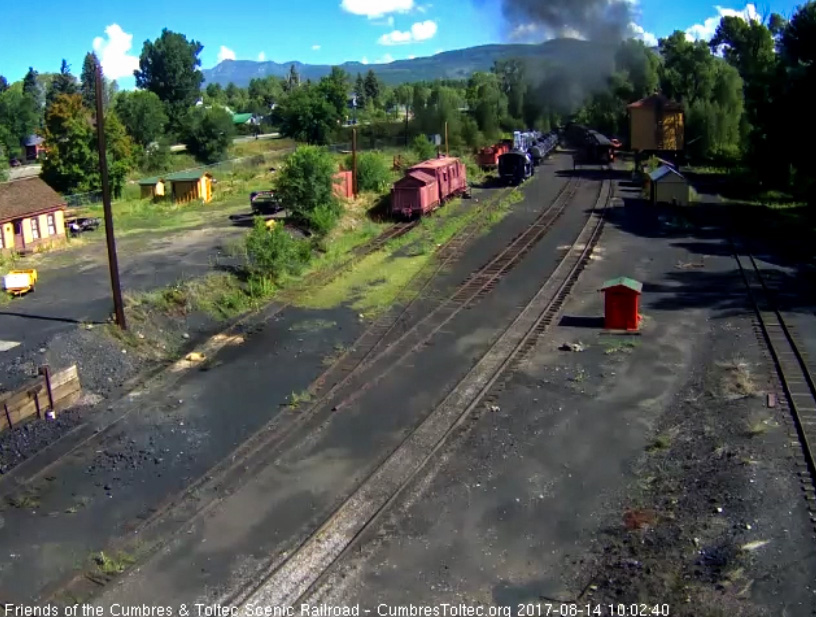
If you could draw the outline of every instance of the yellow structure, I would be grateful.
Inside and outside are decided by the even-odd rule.
[[[630,148],[637,152],[681,152],[684,148],[684,111],[682,105],[672,101],[659,93],[628,105],[630,124]]]
[[[195,171],[180,172],[166,176],[165,182],[172,182],[172,194],[174,202],[179,203],[186,203],[196,200],[200,200],[205,203],[211,202],[212,196],[212,186],[213,182],[212,175],[208,172],[193,170]]]
[[[64,217],[65,203],[60,195],[38,177],[34,177],[0,184],[0,250],[11,252],[26,253],[42,247],[63,243],[66,238]]]
[[[165,198],[165,180],[160,177],[153,177],[140,180],[139,182],[142,199],[148,199],[159,200]]]

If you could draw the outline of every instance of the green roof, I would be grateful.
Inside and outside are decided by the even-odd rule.
[[[627,277],[620,277],[606,281],[600,289],[603,290],[619,286],[626,287],[638,293],[642,293],[642,283],[639,282]]]
[[[138,183],[140,185],[154,185],[156,184],[164,178],[160,177],[149,177],[139,180]]]
[[[241,113],[233,115],[233,124],[244,124],[248,122],[253,117],[253,113]]]
[[[201,170],[190,170],[178,172],[165,176],[165,180],[173,182],[174,181],[196,181],[209,172]]]

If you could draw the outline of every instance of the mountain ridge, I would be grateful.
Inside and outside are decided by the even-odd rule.
[[[352,75],[373,70],[382,81],[391,85],[407,82],[441,79],[467,79],[473,72],[490,70],[496,60],[509,58],[536,59],[549,61],[555,64],[568,64],[572,62],[594,62],[598,60],[602,45],[576,39],[553,39],[540,44],[491,44],[441,52],[432,56],[396,61],[386,64],[364,64],[360,62],[346,62],[338,65]],[[212,68],[202,70],[206,83],[216,83],[226,86],[231,82],[240,87],[247,87],[251,79],[269,76],[285,77],[293,64],[302,78],[316,80],[330,73],[333,65],[312,65],[296,61],[278,63],[273,61],[225,60]]]

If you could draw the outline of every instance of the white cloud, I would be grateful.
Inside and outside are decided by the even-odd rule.
[[[99,58],[104,73],[107,78],[115,80],[125,77],[132,77],[134,71],[139,69],[139,60],[137,56],[128,53],[132,47],[133,35],[125,32],[119,25],[114,23],[106,27],[105,32],[107,40],[102,37],[95,37],[93,41],[93,47]]]
[[[745,8],[741,10],[726,8],[719,6],[714,7],[718,14],[707,19],[702,23],[695,24],[686,30],[686,38],[691,41],[700,40],[708,41],[714,36],[722,18],[727,16],[738,17],[746,21],[761,21],[761,17],[758,12],[754,4],[746,4]]]
[[[656,47],[658,44],[658,38],[652,33],[647,31],[641,26],[632,21],[629,26],[630,35],[634,38],[642,40],[648,47]]]
[[[388,64],[394,61],[394,58],[389,54],[385,54],[385,55],[375,61],[375,64]]]
[[[387,34],[383,35],[378,39],[378,43],[382,45],[397,45],[428,40],[434,37],[438,28],[436,22],[430,20],[422,22],[414,23],[409,31],[403,31],[395,30]]]
[[[364,56],[361,60],[361,62],[364,66],[365,65],[369,64],[368,58]]]
[[[526,24],[522,24],[513,29],[509,34],[509,38],[514,41],[525,41],[537,36],[541,36],[542,30],[538,24],[534,23],[530,23]]]
[[[234,51],[226,46],[222,45],[218,53],[217,58],[218,62],[221,62],[225,60],[236,60],[236,55]]]
[[[380,18],[388,14],[397,12],[402,13],[408,12],[414,8],[414,0],[342,0],[340,7],[345,11],[357,15],[365,16],[371,19]]]
[[[435,55],[437,55],[444,52],[444,50],[442,49],[437,49],[434,54]]]
[[[317,51],[321,49],[321,45],[317,44],[313,45],[312,45],[311,49],[314,51]]]
[[[409,55],[408,58],[410,60],[412,60],[416,58],[416,56],[414,55]]]
[[[264,62],[266,59],[265,51],[264,53],[263,51],[258,54],[258,61]]]

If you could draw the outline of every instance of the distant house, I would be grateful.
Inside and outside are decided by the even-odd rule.
[[[665,165],[656,169],[648,175],[647,188],[652,204],[656,204],[660,203],[687,206],[690,200],[690,189],[689,184],[686,178],[672,167]]]
[[[25,157],[27,161],[33,161],[38,159],[41,155],[45,153],[44,140],[42,137],[35,135],[30,135],[23,140],[22,144],[25,150]]]
[[[206,203],[210,202],[212,198],[212,175],[208,172],[197,170],[179,172],[165,176],[164,181],[172,183],[172,195],[175,203],[186,203],[196,200],[200,200]]]
[[[253,125],[257,123],[255,116],[251,113],[237,113],[232,115],[233,123],[236,125]]]
[[[630,104],[627,108],[630,122],[630,146],[632,150],[639,152],[678,152],[684,150],[684,109],[682,105],[669,99],[661,94],[655,94]]]
[[[140,187],[141,195],[140,195],[142,199],[151,199],[158,200],[164,198],[166,194],[165,180],[161,177],[150,177],[139,180],[138,183]]]
[[[66,237],[64,220],[65,202],[62,197],[38,177],[33,177],[0,184],[0,249],[9,252],[27,253],[39,247],[48,246],[64,242]]]

